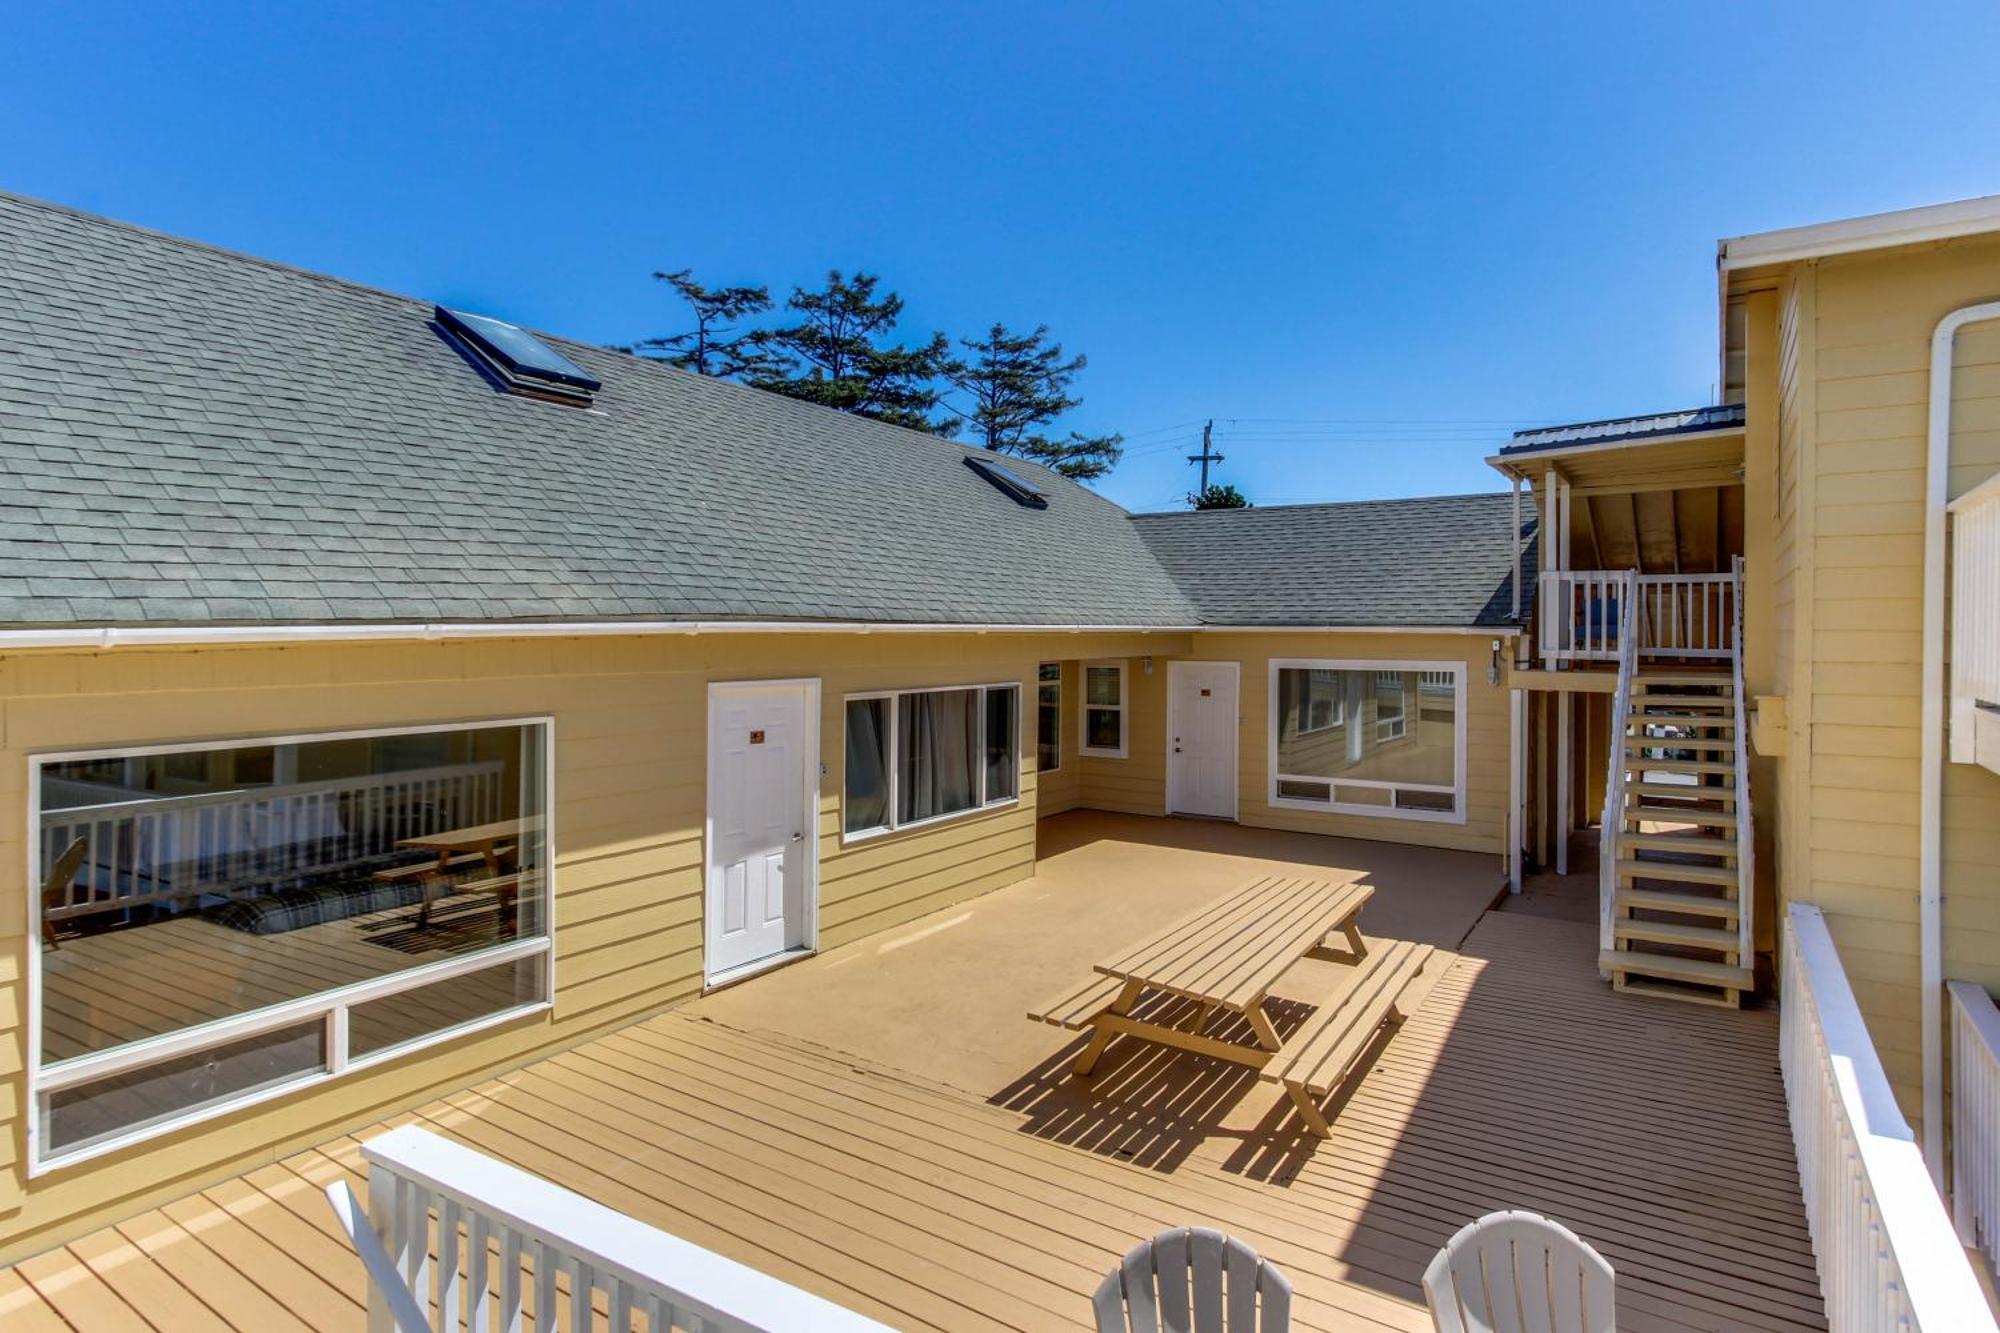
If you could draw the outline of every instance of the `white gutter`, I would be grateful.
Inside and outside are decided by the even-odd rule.
[[[1920,951],[1923,1154],[1935,1185],[1944,1192],[1942,857],[1941,853],[1945,704],[1948,687],[1945,662],[1946,540],[1948,505],[1953,365],[1956,335],[1965,324],[2000,319],[2000,301],[1968,305],[1946,314],[1932,335],[1926,471],[1923,576],[1922,699],[1920,759]]]
[[[924,633],[1016,634],[1332,633],[1492,636],[1513,626],[1466,627],[1298,625],[1122,625],[739,621],[634,621],[594,622],[451,622],[336,625],[286,624],[233,626],[109,627],[0,630],[0,652],[31,649],[110,649],[124,647],[200,646],[563,637],[753,634],[901,634]]]

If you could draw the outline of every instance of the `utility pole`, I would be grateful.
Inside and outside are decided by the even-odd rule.
[[[1199,455],[1188,456],[1188,462],[1200,464],[1200,487],[1198,493],[1205,493],[1209,488],[1209,464],[1225,461],[1223,456],[1214,452],[1211,445],[1213,420],[1209,419],[1204,425],[1202,451]]]

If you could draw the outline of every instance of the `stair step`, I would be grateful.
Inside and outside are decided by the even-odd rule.
[[[1639,978],[1627,972],[1621,971],[1614,975],[1613,986],[1616,991],[1648,997],[1729,1009],[1739,1008],[1744,991],[1734,988],[1716,990],[1667,980],[1651,981]]]
[[[1720,918],[1734,924],[1738,915],[1735,900],[1692,893],[1679,893],[1663,890],[1621,888],[1614,893],[1614,906],[1619,909],[1650,910]]]
[[[1739,945],[1738,932],[1733,928],[1690,925],[1629,918],[1623,918],[1613,922],[1615,939],[1634,940],[1674,945],[1681,947],[1707,949],[1729,954],[1735,953]]]
[[[1665,685],[1728,687],[1732,685],[1732,675],[1720,669],[1711,672],[1693,671],[1653,671],[1641,669],[1635,673],[1634,682],[1642,686]]]
[[[1735,803],[1734,786],[1700,786],[1691,784],[1626,781],[1623,789],[1626,794],[1641,797],[1668,798]]]
[[[1749,990],[1754,982],[1754,974],[1751,968],[1648,952],[1615,949],[1599,951],[1599,970],[1654,977],[1737,990]]]
[[[1656,705],[1666,707],[1698,707],[1718,709],[1733,709],[1734,701],[1732,695],[1695,695],[1672,691],[1664,692],[1636,691],[1630,696],[1633,704]]]
[[[1678,749],[1708,753],[1735,752],[1734,740],[1668,737],[1628,736],[1626,746],[1628,752],[1635,749]]]
[[[1732,829],[1738,824],[1737,816],[1730,812],[1705,810],[1688,807],[1641,804],[1627,806],[1625,816],[1628,820],[1670,823],[1675,822]]]
[[[1629,760],[1628,768],[1643,772],[1670,772],[1696,774],[1733,775],[1735,770],[1734,762],[1723,762],[1640,757]]]
[[[1738,850],[1734,833],[1728,836],[1634,832],[1626,831],[1619,834],[1619,847],[1623,848],[1644,849],[1715,856],[1735,856]]]
[[[1707,729],[1735,729],[1734,717],[1680,712],[1633,712],[1627,714],[1628,725],[1682,726]]]
[[[1718,885],[1735,888],[1738,881],[1738,868],[1695,865],[1627,858],[1621,858],[1615,863],[1618,875],[1655,880]]]

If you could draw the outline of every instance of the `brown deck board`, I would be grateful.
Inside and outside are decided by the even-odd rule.
[[[1302,1330],[1428,1329],[1417,1280],[1437,1247],[1462,1223],[1497,1206],[1541,1210],[1581,1231],[1619,1270],[1620,1328],[1645,1333],[1744,1328],[1780,1333],[1824,1327],[1775,1068],[1775,1017],[1768,1011],[1691,1010],[1615,993],[1594,975],[1594,924],[1489,913],[1459,951],[1434,954],[1406,1019],[1331,1106],[1332,1140],[1301,1136],[1278,1089],[1218,1062],[1121,1039],[1092,1079],[996,1067],[985,1087],[959,1086],[750,1021],[715,1021],[701,1004],[634,1025],[77,1240],[0,1274],[0,1325],[13,1328],[359,1328],[366,1283],[320,1192],[335,1178],[363,1188],[359,1143],[390,1124],[419,1123],[898,1327],[1038,1330],[1082,1325],[1093,1284],[1135,1240],[1171,1225],[1208,1224],[1243,1237],[1288,1273]],[[1045,1027],[1048,1069],[1060,1071],[1082,1038]],[[990,1022],[1018,1024],[1025,997],[996,997]],[[913,1027],[912,1046],[947,1038]]]

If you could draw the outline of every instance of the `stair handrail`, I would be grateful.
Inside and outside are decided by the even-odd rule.
[[[1600,825],[1599,858],[1600,886],[1600,952],[1607,952],[1615,948],[1614,928],[1617,873],[1622,830],[1627,757],[1625,751],[1633,678],[1638,657],[1638,603],[1639,570],[1624,570],[1620,593],[1618,677],[1611,709],[1610,756],[1606,771],[1605,800]]]
[[[1756,892],[1754,823],[1752,814],[1743,643],[1744,559],[1740,554],[1732,558],[1733,587],[1730,655],[1733,681],[1733,720],[1735,797],[1738,879],[1738,939],[1737,964],[1745,968],[1754,968],[1753,941],[1753,911]]]

